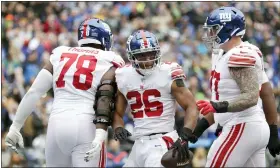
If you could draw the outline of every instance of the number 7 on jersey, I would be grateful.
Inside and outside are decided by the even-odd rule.
[[[83,55],[79,57],[78,59],[78,54],[74,53],[63,53],[61,56],[60,62],[61,60],[62,62],[65,58],[69,58],[68,59],[64,65],[56,82],[56,84],[57,88],[61,88],[65,87],[65,82],[64,77],[66,73],[75,61],[77,60],[76,69],[75,73],[73,75],[73,83],[72,81],[73,86],[77,89],[83,90],[87,90],[91,87],[93,79],[93,74],[91,73],[95,70],[96,66],[97,60],[93,55]],[[82,74],[86,76],[86,78],[85,83],[81,83],[80,80],[80,75]],[[88,67],[83,67],[83,65],[85,61],[89,61]]]

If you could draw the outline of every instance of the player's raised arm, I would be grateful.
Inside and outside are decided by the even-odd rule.
[[[17,152],[17,145],[22,148],[24,147],[23,139],[21,133],[20,135],[20,130],[24,124],[27,118],[35,107],[37,102],[52,86],[52,74],[53,70],[52,66],[50,62],[48,62],[41,71],[40,71],[32,85],[21,101],[18,107],[15,117],[7,135],[5,141],[8,147]]]
[[[177,78],[179,79],[174,80],[171,86],[171,92],[174,97],[179,104],[185,111],[184,124],[184,129],[183,127],[181,138],[184,140],[189,141],[187,140],[194,141],[195,141],[195,138],[192,133],[196,125],[198,117],[198,113],[196,103],[194,98],[192,94],[185,85],[183,79],[181,78]]]

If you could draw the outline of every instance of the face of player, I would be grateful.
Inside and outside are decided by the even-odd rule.
[[[135,58],[137,63],[138,63],[140,68],[143,69],[150,69],[154,67],[155,62],[157,59],[157,53],[156,51],[152,51],[152,52],[141,53],[137,54],[134,55]]]

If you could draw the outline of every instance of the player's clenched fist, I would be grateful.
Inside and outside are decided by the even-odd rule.
[[[124,140],[128,138],[128,136],[131,136],[131,133],[125,129],[121,127],[119,127],[115,129],[114,132],[114,139],[117,140]]]
[[[195,143],[197,141],[197,137],[193,134],[191,129],[184,127],[183,126],[182,132],[180,134],[181,139],[188,142],[189,141],[193,143]]]
[[[105,130],[101,129],[96,129],[96,134],[95,138],[92,143],[91,146],[91,150],[89,150],[86,154],[84,158],[85,161],[87,162],[92,159],[98,157],[99,157],[100,152],[102,149],[103,144],[107,137],[107,132]]]

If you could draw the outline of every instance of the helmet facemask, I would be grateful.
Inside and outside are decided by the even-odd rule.
[[[221,39],[218,37],[218,33],[220,32],[223,27],[224,26],[217,25],[219,24],[215,25],[211,25],[211,26],[205,24],[203,27],[203,33],[204,31],[202,38],[203,41],[207,48],[210,50],[219,48],[222,43],[221,44]]]
[[[161,53],[160,52],[160,47],[154,47],[150,48],[144,48],[136,50],[130,51],[128,51],[128,59],[132,64],[134,68],[144,75],[150,75],[160,64]]]

